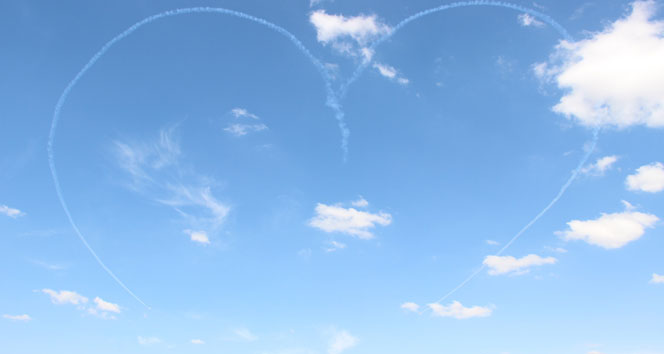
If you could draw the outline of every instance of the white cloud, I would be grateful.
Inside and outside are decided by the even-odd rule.
[[[591,175],[595,175],[599,176],[604,175],[604,173],[612,168],[614,164],[619,160],[618,156],[613,155],[611,156],[607,156],[600,158],[594,163],[587,166],[581,169],[581,173]]]
[[[360,196],[358,200],[352,202],[351,205],[360,208],[365,208],[369,206],[369,202],[367,200]]]
[[[660,192],[664,190],[664,164],[657,162],[652,164],[643,166],[637,169],[636,174],[628,176],[626,180],[627,188],[632,191],[640,191],[652,193]]]
[[[329,243],[329,247],[325,248],[324,250],[329,253],[329,252],[333,252],[344,249],[348,246],[346,244],[335,241],[330,241]]]
[[[328,350],[327,350],[329,354],[339,354],[357,345],[359,340],[348,332],[344,330],[339,331],[334,331],[334,332],[328,346]]]
[[[247,109],[241,108],[235,108],[231,110],[231,114],[235,117],[238,118],[242,118],[244,117],[259,120],[257,119],[261,119],[256,115],[252,113],[250,113]]]
[[[405,310],[411,312],[418,312],[420,307],[418,304],[411,302],[405,302],[407,303],[403,303],[400,307]]]
[[[60,305],[65,304],[82,305],[88,303],[88,298],[77,293],[72,291],[63,290],[59,291],[55,291],[50,289],[42,289],[41,292],[49,295],[52,303]]]
[[[190,236],[191,241],[205,245],[211,244],[210,243],[210,241],[205,231],[184,230],[184,233]]]
[[[488,272],[491,275],[513,274],[518,275],[527,273],[531,267],[553,264],[557,263],[557,259],[553,257],[544,258],[534,254],[530,254],[521,258],[517,258],[510,256],[487,256],[482,263],[490,268]]]
[[[664,275],[658,275],[660,274],[653,273],[652,276],[650,283],[655,284],[664,284]]]
[[[527,27],[531,26],[538,27],[543,27],[544,23],[538,20],[531,15],[526,13],[525,13],[518,15],[517,19],[521,26]]]
[[[161,339],[157,337],[146,337],[138,336],[137,339],[139,344],[142,345],[147,346],[161,343]]]
[[[0,205],[0,213],[12,218],[17,218],[17,217],[25,215],[24,213],[17,209],[11,208],[5,205]]]
[[[589,354],[602,354],[604,353],[594,350],[589,352],[587,353]]]
[[[203,340],[199,339],[192,339],[190,342],[193,344],[198,345],[202,345],[206,343]]]
[[[249,330],[245,328],[235,329],[234,332],[235,336],[240,339],[244,341],[255,341],[259,338]]]
[[[374,214],[352,208],[346,208],[336,205],[326,205],[319,202],[315,208],[316,216],[310,220],[309,225],[329,233],[334,232],[339,232],[348,234],[363,239],[370,239],[375,236],[369,230],[373,228],[377,225],[388,226],[391,222],[391,215],[387,213],[381,212]]]
[[[556,232],[556,234],[567,240],[581,240],[593,245],[599,246],[608,249],[613,249],[620,248],[631,242],[639,239],[645,232],[645,228],[652,228],[659,219],[656,215],[648,214],[634,211],[632,206],[625,201],[626,211],[619,213],[603,214],[597,219],[584,221],[578,220],[574,220],[567,223],[569,230]]]
[[[486,242],[488,245],[495,246],[499,245],[500,243],[496,241],[492,240],[486,240]]]
[[[225,128],[224,130],[238,137],[244,136],[250,133],[263,131],[269,129],[266,125],[261,123],[257,124],[246,124],[234,123]]]
[[[370,60],[374,53],[368,48],[368,44],[372,41],[390,32],[391,28],[387,25],[381,22],[375,15],[363,16],[346,17],[342,15],[332,15],[328,14],[323,10],[318,10],[311,13],[309,19],[316,29],[318,41],[325,45],[329,45],[339,53],[352,56],[361,56],[366,60]]]
[[[32,320],[32,319],[29,315],[25,314],[19,315],[15,315],[3,314],[2,318],[8,319],[13,321],[17,321],[26,322]]]
[[[655,0],[633,2],[631,14],[614,22],[604,30],[578,42],[561,41],[549,64],[541,63],[534,66],[535,73],[542,78],[554,80],[559,88],[568,91],[553,109],[585,126],[593,127],[608,126],[619,128],[640,125],[651,127],[664,127],[664,42],[664,22],[651,20],[656,10]]]
[[[119,313],[121,312],[120,307],[119,305],[102,300],[100,297],[95,297],[95,299],[93,300],[96,305],[96,309],[100,311],[108,312]]]
[[[433,311],[433,315],[437,317],[451,317],[457,319],[466,319],[478,317],[489,317],[492,313],[492,309],[485,307],[476,306],[470,307],[464,307],[459,301],[454,301],[453,303],[447,306],[442,305],[438,303],[433,303],[428,305],[431,310]]]
[[[399,75],[398,71],[393,67],[386,64],[378,63],[374,63],[373,67],[383,76],[389,79],[397,82],[400,84],[405,85],[409,83],[409,80]]]

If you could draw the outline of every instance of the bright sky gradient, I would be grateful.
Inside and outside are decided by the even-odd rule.
[[[664,4],[660,1],[513,1],[556,20],[574,39],[566,39],[544,19],[523,11],[496,6],[470,6],[429,14],[394,31],[398,23],[412,14],[452,2],[438,0],[136,1],[62,1],[11,0],[0,2],[0,283],[0,353],[232,353],[283,354],[400,353],[531,354],[664,354],[664,142]],[[197,6],[232,9],[275,24],[294,35],[320,63],[318,67],[286,36],[256,22],[217,13],[196,13],[163,18],[144,26],[111,47],[73,87],[62,108],[53,146],[62,197],[92,254],[69,223],[50,173],[47,146],[55,107],[66,86],[105,43],[142,19],[168,10]],[[577,176],[560,200],[512,244],[508,242],[551,202],[572,175]],[[339,92],[359,66],[364,68],[342,96]],[[592,150],[593,131],[599,130],[597,145]]]

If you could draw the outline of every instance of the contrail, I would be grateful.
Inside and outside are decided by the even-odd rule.
[[[208,13],[228,15],[248,20],[265,26],[288,38],[313,64],[324,78],[327,95],[327,105],[333,109],[342,134],[342,148],[345,160],[347,153],[347,141],[349,133],[344,121],[344,114],[331,84],[331,77],[326,67],[292,34],[285,29],[277,25],[260,18],[236,11],[222,8],[200,7],[192,7],[167,11],[148,17],[136,23],[106,43],[86,64],[77,74],[66,87],[60,96],[55,107],[47,146],[49,165],[58,198],[69,221],[77,236],[97,262],[124,290],[136,300],[149,309],[151,308],[136,295],[108,268],[87,241],[75,223],[63,196],[55,164],[54,147],[56,129],[60,119],[61,111],[71,91],[95,63],[113,46],[140,28],[160,19],[182,15],[200,13]]]
[[[475,6],[483,6],[500,7],[515,10],[529,14],[546,23],[556,30],[565,40],[572,42],[573,39],[566,29],[551,17],[536,10],[519,5],[505,2],[488,0],[476,0],[474,1],[461,1],[443,5],[419,12],[401,21],[388,33],[374,42],[369,49],[373,50],[393,36],[404,27],[408,24],[421,18],[428,15],[456,8]],[[599,134],[599,128],[594,128],[591,146],[583,156],[577,167],[572,173],[568,180],[562,186],[556,196],[507,243],[494,255],[501,255],[557,203],[576,179],[585,164],[597,145]],[[341,98],[345,97],[348,89],[359,77],[372,61],[366,60],[361,63],[347,82],[340,87],[338,97]],[[440,303],[448,298],[462,288],[484,270],[486,267],[483,263],[479,268],[445,295],[434,303]],[[421,314],[428,310],[425,308],[419,313]]]

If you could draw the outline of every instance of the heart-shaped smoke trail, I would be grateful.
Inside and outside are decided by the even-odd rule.
[[[150,307],[125,285],[104,263],[87,241],[79,229],[70,212],[61,189],[55,164],[54,144],[56,129],[61,115],[61,111],[71,91],[94,64],[113,46],[140,28],[160,19],[181,15],[203,13],[221,14],[248,20],[265,26],[272,30],[285,36],[310,60],[323,77],[327,96],[325,104],[333,110],[341,133],[341,146],[344,160],[347,160],[349,131],[345,123],[343,110],[340,101],[345,95],[349,87],[355,82],[370,63],[370,60],[362,62],[348,81],[336,92],[332,86],[332,78],[327,68],[292,34],[283,28],[266,20],[240,12],[222,8],[196,7],[172,10],[153,15],[136,23],[106,43],[86,64],[69,83],[60,96],[55,107],[47,146],[49,166],[58,198],[70,224],[78,237],[97,262],[126,292],[143,305],[149,309]],[[384,42],[409,23],[427,15],[454,8],[472,6],[490,6],[507,8],[527,13],[549,24],[555,29],[568,41],[572,39],[564,28],[550,17],[535,10],[518,5],[503,2],[478,0],[452,3],[420,12],[403,20],[389,33],[372,44],[372,50]],[[598,139],[598,130],[595,130],[591,147],[583,157],[578,166],[553,200],[508,242],[496,255],[502,254],[508,248],[551,208],[555,205],[578,175],[581,169],[593,151]],[[450,292],[436,302],[441,302],[464,286],[484,269],[483,265]]]

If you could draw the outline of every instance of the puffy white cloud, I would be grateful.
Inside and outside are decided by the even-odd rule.
[[[231,110],[231,113],[234,117],[239,118],[243,118],[243,117],[255,119],[257,120],[260,119],[258,116],[250,112],[246,109],[242,108],[235,108]]]
[[[5,205],[0,205],[0,213],[12,218],[16,218],[24,215],[24,213],[17,209],[11,208]]]
[[[148,346],[161,343],[162,342],[160,338],[156,337],[146,337],[138,336],[137,339],[139,344],[141,345]]]
[[[534,254],[530,254],[521,258],[517,258],[510,256],[488,256],[484,259],[483,264],[490,268],[488,272],[491,275],[516,274],[524,274],[528,272],[531,267],[553,264],[557,263],[557,259],[553,257],[548,257],[544,258]]]
[[[537,27],[543,27],[544,23],[538,20],[531,15],[526,13],[525,13],[518,15],[517,19],[520,25],[526,27],[532,26]]]
[[[357,345],[359,340],[348,332],[344,330],[339,331],[334,331],[334,332],[328,346],[328,350],[327,350],[329,354],[339,354]]]
[[[629,190],[634,191],[640,191],[652,193],[660,192],[664,190],[664,164],[657,162],[652,164],[643,166],[637,169],[636,174],[627,176],[626,185]]]
[[[664,284],[664,275],[658,275],[660,274],[653,273],[652,276],[650,283],[655,284]]]
[[[96,305],[96,309],[100,311],[108,312],[119,313],[121,312],[120,307],[118,304],[116,304],[105,301],[99,297],[95,297],[95,299],[93,300]]]
[[[190,342],[193,344],[198,345],[202,345],[206,343],[203,340],[199,339],[192,339]]]
[[[411,312],[418,312],[420,307],[418,304],[411,302],[405,302],[407,303],[403,303],[400,307],[405,310]]]
[[[263,131],[269,129],[266,125],[261,123],[257,124],[246,124],[234,123],[225,128],[224,130],[235,136],[239,137],[244,136],[250,133]]]
[[[613,249],[620,248],[633,241],[637,240],[645,233],[645,229],[654,227],[659,218],[654,215],[634,211],[632,206],[625,201],[626,209],[624,212],[608,214],[603,214],[597,219],[584,221],[578,220],[574,220],[567,223],[569,230],[556,232],[556,234],[566,240],[581,240],[593,245],[599,246],[608,249]]]
[[[339,232],[348,234],[363,239],[370,239],[375,236],[369,230],[378,225],[386,226],[390,224],[392,219],[390,214],[382,212],[375,214],[368,212],[358,210],[354,208],[346,208],[336,205],[326,205],[319,202],[315,208],[316,216],[309,221],[309,225],[329,233],[334,232]]]
[[[184,233],[190,236],[191,241],[205,245],[211,244],[210,243],[210,241],[206,232],[204,231],[203,231],[184,230]]]
[[[57,291],[49,289],[42,289],[41,292],[46,294],[50,296],[51,302],[55,304],[65,304],[82,305],[88,303],[88,298],[77,293],[73,291],[69,291],[65,290]]]
[[[587,166],[581,169],[581,173],[591,175],[604,175],[604,173],[612,168],[614,164],[619,160],[618,156],[613,155],[611,156],[607,156],[600,158],[594,163]]]
[[[353,56],[361,56],[366,60],[370,60],[374,53],[368,48],[368,44],[372,41],[390,32],[391,28],[387,25],[381,22],[375,15],[367,16],[362,16],[346,17],[342,15],[332,15],[328,14],[323,10],[318,10],[311,13],[309,19],[316,29],[318,41],[326,45],[331,45],[333,49],[342,54]]]
[[[555,81],[558,87],[567,91],[558,104],[552,109],[585,126],[593,127],[608,126],[619,128],[640,125],[651,127],[664,127],[664,50],[664,22],[652,20],[656,7],[655,0],[633,2],[631,14],[614,22],[601,32],[592,34],[589,38],[575,42],[562,41],[557,47],[556,51],[549,63],[541,63],[534,66],[535,73],[540,77]]]
[[[352,202],[351,205],[360,208],[365,208],[369,206],[369,202],[367,200],[360,196],[361,197],[357,200]]]
[[[25,314],[19,315],[15,315],[3,314],[2,318],[8,319],[13,321],[17,321],[26,322],[31,320],[32,319],[29,315]]]
[[[393,67],[386,64],[378,63],[374,63],[373,67],[383,76],[389,79],[397,82],[403,85],[409,84],[409,80],[399,75],[398,71]]]
[[[457,319],[467,319],[479,317],[489,317],[492,313],[492,309],[487,307],[476,306],[470,307],[464,307],[459,301],[453,301],[449,306],[442,305],[438,303],[433,303],[428,305],[432,311],[434,316],[441,317],[449,317]]]

